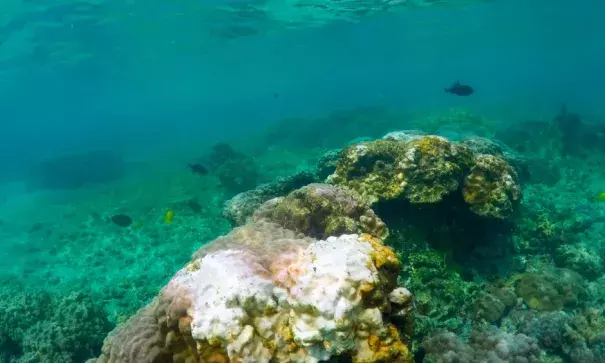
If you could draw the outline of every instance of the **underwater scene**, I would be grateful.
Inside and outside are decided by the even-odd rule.
[[[595,0],[144,0],[4,0],[0,8],[0,363],[389,363],[605,363],[605,4]]]

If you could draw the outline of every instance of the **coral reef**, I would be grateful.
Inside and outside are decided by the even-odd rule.
[[[59,294],[52,294],[45,291],[28,289],[21,293],[9,295],[9,291],[1,291],[0,300],[0,362],[16,362],[20,363],[33,362],[47,363],[64,362],[81,362],[87,359],[92,351],[97,351],[101,345],[102,338],[111,327],[104,314],[102,304],[81,293],[76,292],[63,296]]]
[[[461,144],[467,147],[475,154],[484,154],[497,156],[503,159],[514,168],[522,181],[526,181],[529,177],[528,165],[526,159],[523,155],[507,146],[507,145],[499,141],[481,137],[470,137],[462,140]]]
[[[441,201],[444,196],[455,191],[459,188],[461,181],[473,163],[473,156],[469,149],[458,144],[451,143],[445,138],[434,136],[427,136],[411,141],[407,144],[405,154],[399,163],[406,185],[405,196],[413,203],[435,203]]]
[[[573,271],[565,269],[553,269],[539,273],[529,273],[522,275],[516,283],[516,292],[530,308],[541,311],[549,311],[558,310],[578,304],[586,293],[582,277],[577,273]]]
[[[317,238],[325,238],[329,236],[336,236],[349,233],[368,233],[383,239],[387,237],[388,233],[386,226],[375,214],[369,206],[358,194],[351,190],[343,189],[328,184],[310,184],[291,193],[287,196],[271,200],[262,205],[254,214],[254,220],[264,219],[272,221],[286,228]]]
[[[462,191],[465,202],[469,204],[472,211],[479,215],[497,218],[508,218],[512,213],[516,204],[520,201],[521,193],[517,175],[513,168],[505,161],[497,156],[481,154],[475,157],[473,166],[470,174],[466,177]]]
[[[448,329],[454,331],[462,331],[467,323],[466,313],[473,304],[474,297],[481,288],[475,284],[464,280],[460,273],[450,266],[445,255],[432,250],[409,252],[398,249],[404,261],[404,271],[402,271],[402,281],[414,294],[414,336],[421,339],[437,329]]]
[[[225,362],[245,359],[257,362],[288,361],[314,362],[342,356],[350,356],[353,362],[411,362],[411,355],[396,326],[389,322],[389,314],[395,306],[405,305],[407,293],[397,290],[396,280],[400,264],[394,253],[373,236],[351,234],[319,240],[302,236],[268,222],[261,221],[241,226],[199,250],[188,264],[175,275],[154,301],[107,338],[101,355],[95,362],[121,362],[160,361],[163,357],[177,361],[202,362]]]
[[[503,219],[509,217],[521,196],[517,172],[503,159],[495,155],[475,154],[462,143],[453,143],[442,137],[436,136],[424,136],[417,133],[402,132],[388,134],[385,139],[351,146],[344,150],[333,175],[328,179],[331,183],[348,187],[358,192],[372,203],[403,197],[415,204],[440,203],[445,197],[461,190],[464,197],[464,201],[469,204],[470,210],[481,216]]]
[[[394,199],[401,195],[405,188],[404,176],[397,170],[399,159],[405,152],[405,144],[393,141],[378,140],[372,142],[359,144],[348,147],[342,153],[334,173],[327,179],[332,184],[346,186],[356,191],[365,198],[372,203],[385,199]]]
[[[487,362],[494,363],[517,362],[538,363],[541,356],[541,350],[535,340],[523,334],[509,334],[492,327],[492,328],[474,330],[467,344],[462,341],[454,334],[446,331],[438,333],[422,344],[425,356],[421,363],[453,363],[457,362],[472,363],[480,363]]]
[[[487,120],[461,111],[434,118],[426,132],[415,130],[406,115],[364,109],[312,120],[310,129],[298,122],[285,124],[287,135],[271,135],[265,144],[251,145],[218,143],[204,163],[212,171],[207,175],[157,173],[143,185],[133,180],[128,188],[97,187],[88,194],[83,187],[61,207],[50,197],[31,199],[34,207],[22,212],[7,203],[0,227],[4,250],[23,259],[6,260],[0,295],[0,363],[61,362],[117,362],[223,362],[250,361],[411,362],[443,362],[605,363],[605,267],[605,209],[601,199],[604,174],[599,129],[564,109],[552,122],[502,123],[501,140],[486,138],[494,130]],[[335,121],[326,134],[316,133],[328,121]],[[42,280],[48,284],[44,291],[30,287]],[[164,223],[165,212],[174,211],[172,223]]]

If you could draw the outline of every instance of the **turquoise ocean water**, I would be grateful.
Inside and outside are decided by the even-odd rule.
[[[0,363],[83,363],[101,356],[105,337],[153,299],[197,249],[241,225],[267,199],[285,196],[308,183],[325,183],[327,175],[347,171],[327,182],[364,195],[357,178],[391,169],[367,202],[391,231],[385,241],[403,262],[396,281],[414,296],[413,329],[399,328],[408,358],[385,358],[384,362],[605,362],[605,40],[605,5],[598,1],[522,0],[251,0],[103,0],[77,1],[4,0],[0,8]],[[418,166],[419,180],[404,169],[401,177],[428,186],[421,196],[392,191],[400,156],[388,146],[365,164],[347,165],[347,150],[363,145],[371,150],[386,133],[403,130],[418,130],[472,150],[474,161],[465,164],[451,155]],[[478,155],[496,155],[511,171],[520,196],[503,187],[504,179],[480,168]],[[228,211],[237,195],[255,196],[240,220]],[[470,174],[488,182],[487,194],[470,195]],[[459,96],[443,91],[457,81],[473,88],[472,96]],[[462,165],[460,175],[434,173],[444,165]],[[290,212],[289,217],[314,214],[313,208]],[[168,353],[152,362],[181,362]],[[193,362],[224,362],[198,354]],[[447,184],[439,199],[425,196]],[[148,362],[132,356],[114,362]],[[469,208],[489,200],[491,209]],[[380,362],[357,357],[343,362]]]

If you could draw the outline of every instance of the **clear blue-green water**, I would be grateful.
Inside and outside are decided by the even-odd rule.
[[[605,169],[605,71],[605,5],[598,1],[520,0],[301,1],[297,0],[60,1],[4,0],[0,6],[0,276],[0,362],[81,362],[99,356],[105,335],[150,301],[199,246],[232,229],[222,205],[236,194],[302,171],[312,171],[323,153],[356,142],[379,138],[389,131],[418,129],[456,141],[478,135],[504,144],[522,165],[523,200],[505,230],[483,239],[506,246],[498,256],[477,252],[494,248],[472,244],[478,255],[466,259],[456,255],[462,240],[472,240],[486,229],[468,229],[434,237],[421,222],[400,223],[390,215],[380,215],[395,232],[389,243],[405,257],[401,280],[416,297],[416,332],[410,345],[417,354],[416,362],[443,362],[434,335],[447,328],[472,349],[479,350],[468,333],[478,324],[478,311],[503,311],[484,323],[511,334],[525,334],[536,341],[542,362],[605,363],[605,265]],[[536,290],[558,291],[546,299],[566,301],[546,309],[525,296],[518,282],[533,278]],[[498,288],[516,285],[517,305],[494,301]],[[443,92],[457,80],[475,89],[468,98]],[[241,158],[224,164],[215,144],[227,143]],[[187,165],[196,162],[209,169],[209,174],[193,174]],[[555,285],[562,268],[573,273],[574,279]],[[111,218],[118,215],[128,216],[126,228]],[[166,211],[175,211],[173,223],[164,223]],[[447,247],[432,245],[431,238],[442,240]],[[459,362],[484,362],[467,356]]]

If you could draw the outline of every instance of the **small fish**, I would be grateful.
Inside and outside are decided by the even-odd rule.
[[[192,172],[200,175],[204,175],[208,174],[208,169],[202,165],[197,163],[195,164],[190,164],[188,165]]]
[[[459,96],[467,96],[471,95],[474,91],[472,87],[467,85],[463,85],[458,81],[457,80],[450,88],[446,88],[444,92],[452,94]]]
[[[280,94],[276,92],[274,93],[273,94],[274,99],[275,99],[279,98]]]
[[[172,210],[168,210],[165,215],[164,220],[166,224],[171,224],[173,220],[174,216],[174,211]]]
[[[601,201],[605,201],[605,192],[600,192],[602,193],[597,194],[595,197],[596,200]]]

